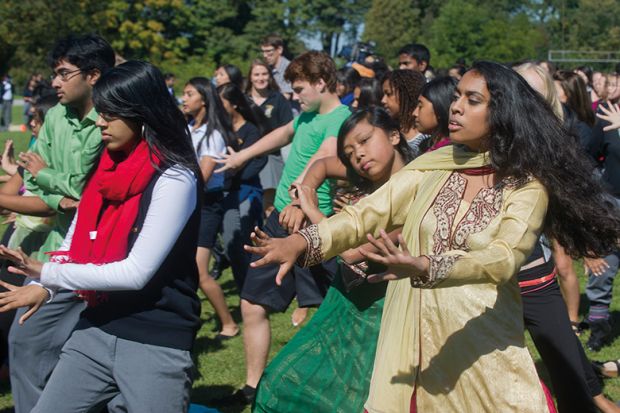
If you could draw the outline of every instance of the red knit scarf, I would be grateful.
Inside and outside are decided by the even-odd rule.
[[[138,214],[141,196],[155,173],[154,164],[159,166],[160,162],[156,157],[151,157],[147,143],[143,139],[129,155],[120,152],[112,153],[105,150],[95,173],[86,186],[79,205],[77,221],[68,255],[69,262],[84,264],[88,263],[103,264],[124,260],[128,255],[128,239]],[[105,295],[91,291],[77,291],[92,307],[105,299]]]

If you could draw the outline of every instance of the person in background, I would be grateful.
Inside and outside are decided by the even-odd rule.
[[[244,84],[244,79],[242,74],[240,70],[237,66],[230,64],[224,64],[217,68],[214,74],[215,86],[218,87],[224,84],[228,83],[232,83],[236,85],[240,90],[243,90]]]
[[[413,114],[418,105],[418,99],[420,91],[426,80],[420,71],[398,69],[385,74],[382,81],[383,93],[382,104],[391,116],[399,122],[401,128],[400,131],[414,151],[419,153],[416,148],[420,142],[425,139],[424,135],[419,133],[415,127],[415,118]]]
[[[30,109],[32,105],[34,98],[34,92],[38,84],[37,78],[37,74],[32,74],[29,78],[27,82],[23,92],[24,108],[23,112],[24,120],[24,125],[29,125],[31,117],[31,113]]]
[[[342,104],[350,107],[354,99],[354,90],[358,85],[361,79],[358,71],[353,68],[349,67],[338,69],[337,74],[337,88],[336,90]]]
[[[581,77],[577,74],[572,72],[559,70],[553,76],[554,81],[558,96],[563,106],[564,118],[565,125],[577,138],[582,149],[586,150],[592,138],[592,129],[595,123],[595,116],[586,86]]]
[[[369,78],[363,77],[353,91],[353,101],[351,104],[351,108],[355,110],[367,108],[371,106],[380,106],[383,97],[383,93],[381,81],[375,78]]]
[[[574,70],[574,73],[578,74],[584,82],[586,86],[588,95],[589,95],[591,104],[593,104],[599,100],[600,98],[593,86],[594,80],[594,73],[591,67],[587,66],[580,66]],[[597,110],[594,106],[592,110]]]
[[[448,75],[453,78],[459,81],[465,73],[467,69],[464,65],[460,64],[454,64],[448,71]]]
[[[587,317],[584,321],[590,327],[590,336],[587,342],[588,348],[593,351],[599,351],[608,343],[612,331],[610,309],[613,294],[613,282],[620,266],[620,251],[616,249],[604,257],[596,259],[588,259],[584,260],[589,277],[586,292],[590,305]],[[588,150],[594,161],[598,163],[599,169],[602,173],[601,179],[611,195],[610,201],[620,207],[620,142],[618,131],[613,127],[603,109],[610,110],[612,106],[620,103],[620,73],[607,74],[607,100],[599,105],[597,116],[599,118],[593,127],[592,138]]]
[[[246,273],[248,269],[250,254],[243,250],[243,245],[250,242],[250,234],[253,228],[262,225],[263,208],[262,191],[259,174],[267,162],[267,157],[260,156],[251,160],[242,168],[229,177],[225,192],[223,203],[224,208],[221,231],[222,237],[223,251],[232,268],[233,275],[239,292],[242,291]],[[224,109],[230,117],[232,129],[237,139],[237,145],[241,150],[254,144],[263,136],[270,132],[268,121],[261,109],[257,106],[233,83],[227,83],[217,88]]]
[[[424,74],[429,67],[431,58],[430,50],[425,46],[421,44],[409,44],[404,46],[399,50],[398,55],[399,63],[398,68],[402,70],[414,70]]]
[[[289,123],[294,118],[290,102],[281,92],[266,62],[256,58],[251,64],[248,75],[248,81],[245,91],[248,96],[256,105],[262,109],[269,122],[269,129],[274,130]],[[260,178],[263,191],[263,208],[265,217],[269,216],[274,208],[275,193],[281,177],[285,161],[283,152],[290,152],[290,144],[267,155],[267,163],[260,173]]]
[[[537,62],[537,64],[544,68],[551,76],[557,71],[557,67],[553,62],[546,60],[542,60]]]
[[[450,106],[457,82],[455,78],[448,76],[436,78],[425,84],[422,88],[419,95],[418,104],[413,114],[415,119],[415,125],[418,132],[427,136],[428,139],[420,141],[417,153],[420,154],[438,149],[444,146],[451,144],[449,137],[448,123]]]
[[[286,81],[284,74],[290,62],[284,55],[284,41],[278,34],[270,34],[262,39],[260,46],[263,58],[270,67],[273,76],[280,89],[280,91],[287,99],[291,99],[293,94],[293,90],[290,83]]]
[[[238,334],[239,328],[229,310],[221,287],[213,278],[209,272],[209,264],[213,249],[216,243],[217,236],[222,224],[224,191],[226,179],[225,174],[215,172],[216,166],[216,159],[225,151],[227,146],[237,146],[228,115],[223,108],[222,103],[213,84],[205,77],[194,77],[185,85],[182,99],[183,103],[182,111],[190,120],[189,124],[192,142],[204,182],[204,190],[202,194],[202,200],[200,228],[196,252],[196,260],[199,277],[199,286],[213,307],[221,323],[221,329],[216,337],[220,339],[228,339]]]
[[[172,73],[166,73],[164,77],[167,89],[171,96],[175,96],[174,86],[176,81],[176,76]]]
[[[607,80],[605,75],[601,72],[595,71],[592,76],[592,87],[594,91],[598,97],[598,100],[592,102],[592,111],[596,112],[600,103],[606,100],[607,94],[607,86],[606,84]]]
[[[15,213],[11,213],[6,221],[8,225],[0,243],[14,249],[18,247],[28,255],[35,254],[43,244],[53,226],[54,214],[51,210],[49,216],[33,216]],[[58,98],[55,94],[41,97],[32,103],[30,108],[32,113],[29,127],[32,132],[31,149],[42,127],[47,111],[58,103]],[[6,312],[0,313],[0,362],[2,366],[0,370],[0,379],[8,374],[8,335],[16,310]],[[16,165],[15,172],[9,175],[10,179],[0,188],[0,193],[8,195],[18,195],[29,196],[33,195],[24,189],[23,182],[24,169]],[[22,285],[24,281],[24,276],[8,272],[6,262],[0,264],[0,279],[13,284]],[[7,149],[12,149],[12,140],[7,140],[5,144],[5,154],[2,161],[8,160]]]
[[[13,86],[11,78],[8,73],[3,76],[1,85],[0,89],[0,93],[2,102],[0,114],[0,131],[8,131],[11,123],[12,114],[13,94]]]

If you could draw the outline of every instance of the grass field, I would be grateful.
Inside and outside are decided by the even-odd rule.
[[[199,332],[194,351],[196,374],[192,399],[194,403],[209,405],[211,400],[228,394],[244,384],[245,372],[243,346],[241,336],[222,342],[213,339],[218,332],[217,318],[210,304],[202,296],[202,317],[204,324]],[[612,314],[616,320],[612,333],[614,338],[613,342],[597,354],[586,351],[590,359],[603,360],[620,358],[620,290],[616,289],[617,293],[612,304]],[[273,334],[271,357],[299,330],[292,326],[290,319],[293,308],[283,314],[277,314],[272,317]],[[220,281],[235,319],[240,322],[239,300],[231,273],[227,270]],[[5,140],[9,138],[15,140],[16,154],[25,149],[30,136],[26,133],[0,133],[0,151],[4,144]],[[0,383],[0,413],[12,413],[12,401],[8,383]],[[605,383],[604,393],[612,400],[620,400],[620,379],[607,379]],[[528,345],[542,377],[546,380],[547,374],[531,341],[526,334]],[[583,292],[585,279],[581,264],[576,261],[575,266],[579,275]],[[250,409],[231,408],[222,409],[223,413],[248,413]],[[582,295],[581,315],[585,314],[587,303],[586,297]],[[589,333],[583,333],[581,339],[584,344]],[[619,277],[615,283],[616,287],[620,281]],[[0,234],[5,230],[0,227]]]

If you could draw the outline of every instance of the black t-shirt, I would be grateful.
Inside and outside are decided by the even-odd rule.
[[[269,122],[270,129],[272,130],[287,124],[293,119],[293,115],[290,102],[280,93],[273,91],[267,98],[260,106],[260,107],[264,112]]]
[[[260,187],[259,173],[265,165],[268,157],[264,156],[251,159],[240,171],[238,171],[232,179],[230,189],[233,190],[238,189],[241,184]],[[258,128],[250,122],[245,122],[241,128],[236,133],[239,148],[242,149],[249,147],[261,138]]]

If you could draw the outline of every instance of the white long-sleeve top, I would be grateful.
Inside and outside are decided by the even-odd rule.
[[[69,263],[63,264],[51,262],[43,264],[40,282],[44,287],[52,289],[115,291],[120,290],[141,290],[155,274],[169,254],[195,208],[197,199],[196,178],[192,172],[182,166],[175,166],[167,170],[160,176],[153,189],[151,202],[141,230],[133,246],[126,259],[111,263],[99,265],[93,264],[77,264]],[[60,249],[67,252],[70,248],[77,219],[77,213]]]

